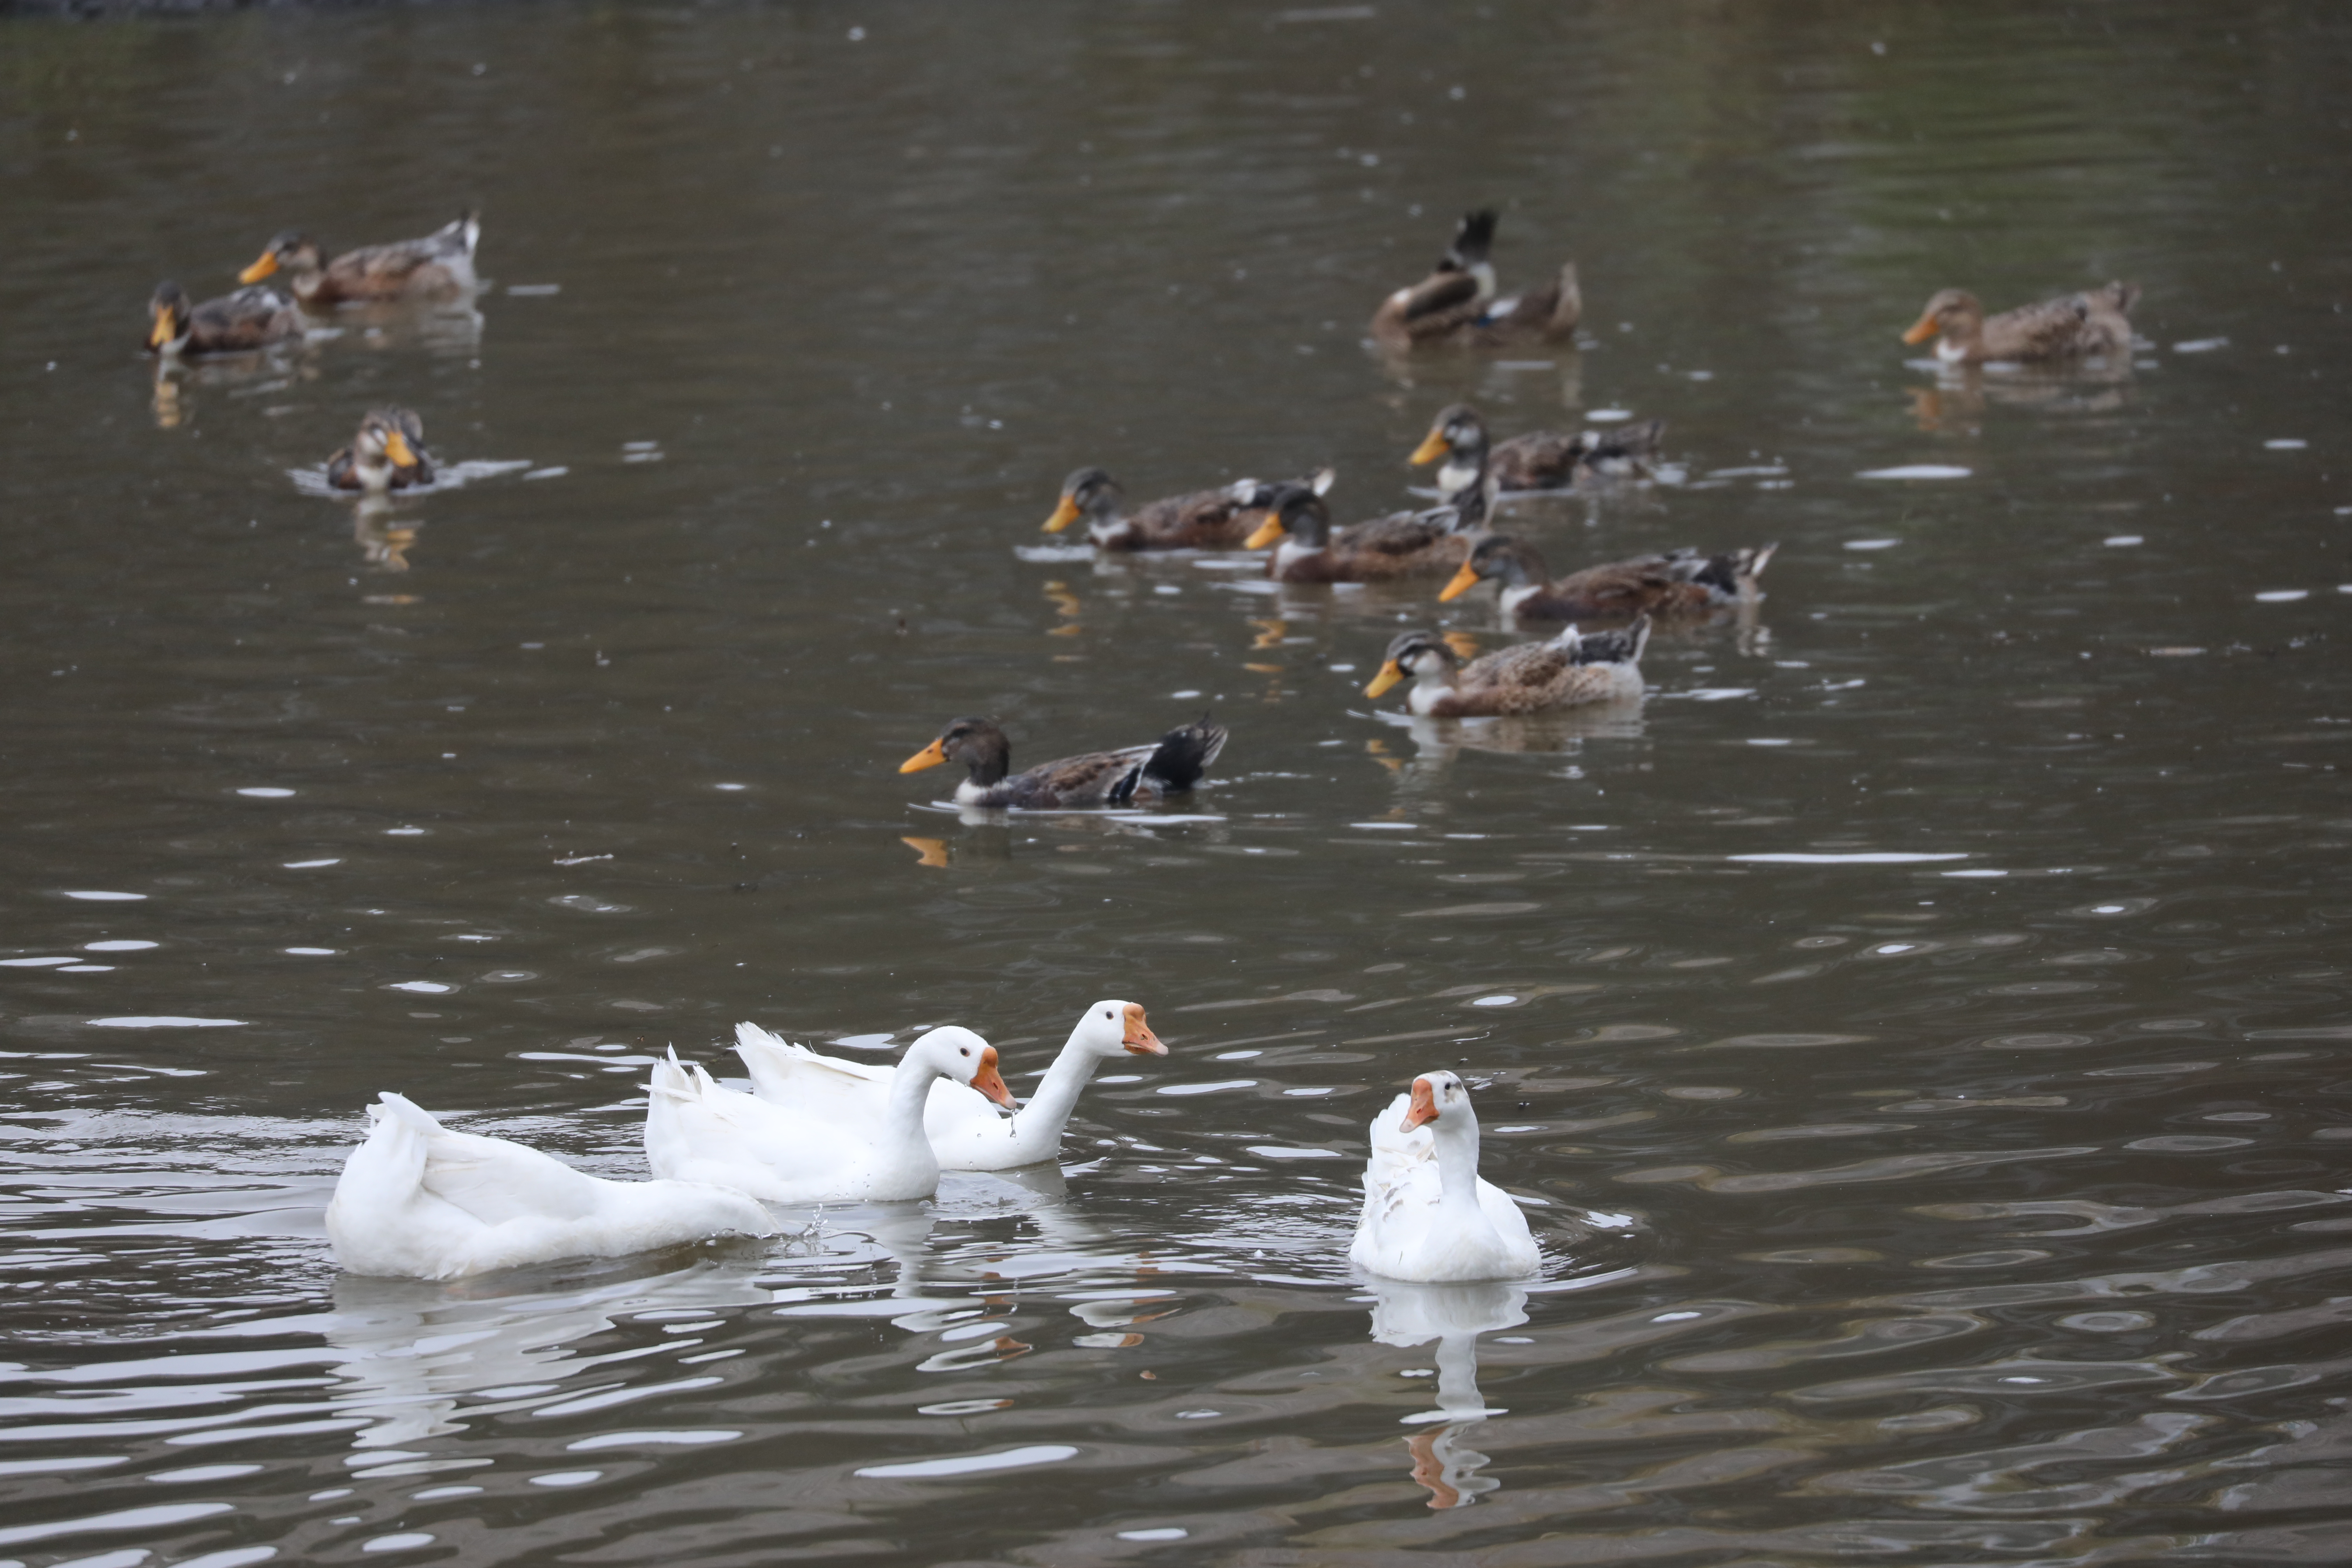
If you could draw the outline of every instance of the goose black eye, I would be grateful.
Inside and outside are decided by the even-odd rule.
[[[1113,1015],[1110,1011],[1107,1010],[1103,1016],[1108,1020],[1112,1018]]]
[[[968,1047],[959,1047],[959,1056],[969,1057],[970,1052]]]

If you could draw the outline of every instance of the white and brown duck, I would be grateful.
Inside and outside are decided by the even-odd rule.
[[[296,297],[305,307],[324,310],[342,303],[452,296],[471,292],[477,286],[473,259],[479,235],[478,221],[470,211],[426,237],[353,249],[323,262],[318,243],[299,231],[289,230],[276,237],[257,259],[240,274],[240,282],[253,285],[283,270]]]
[[[194,305],[178,283],[166,281],[159,285],[151,300],[151,324],[144,345],[147,353],[168,358],[249,353],[301,337],[304,330],[299,313],[285,298],[267,287],[250,287]]]
[[[1452,495],[1472,481],[1482,467],[1492,475],[1499,492],[1559,489],[1597,479],[1646,477],[1658,456],[1665,421],[1654,419],[1579,434],[1553,431],[1531,431],[1492,444],[1484,418],[1473,405],[1459,404],[1443,409],[1409,460],[1418,466],[1444,459],[1436,478],[1440,491]]]
[[[949,763],[965,764],[969,776],[957,785],[953,798],[961,805],[1041,810],[1130,805],[1191,790],[1215,761],[1227,739],[1227,730],[1206,718],[1174,730],[1151,743],[1065,758],[1013,774],[1009,741],[993,721],[971,717],[954,719],[940,736],[899,766],[902,774]]]
[[[1627,618],[1645,615],[1662,619],[1703,616],[1756,602],[1761,595],[1758,582],[1778,543],[1708,556],[1688,548],[1593,566],[1553,581],[1535,547],[1508,535],[1491,535],[1478,542],[1438,597],[1448,602],[1489,581],[1497,584],[1503,611],[1522,619],[1581,621]]]
[[[362,419],[351,445],[336,452],[328,461],[325,477],[335,489],[378,494],[433,485],[436,475],[430,454],[422,446],[422,418],[412,410],[395,405],[369,411]]]
[[[2098,289],[2030,304],[1988,317],[1975,295],[1949,288],[1932,296],[1917,321],[1902,335],[1905,343],[1916,345],[1937,337],[1937,359],[1949,364],[1979,364],[1995,362],[2019,363],[2128,353],[2133,338],[2127,315],[2141,293],[2137,284],[2117,281]]]
[[[1057,533],[1084,520],[1090,541],[1103,550],[1124,552],[1185,549],[1239,549],[1262,522],[1283,484],[1244,479],[1224,486],[1157,500],[1130,512],[1123,510],[1124,491],[1104,468],[1089,466],[1074,471],[1065,481],[1056,508],[1043,526],[1045,532]],[[1336,475],[1328,467],[1301,483],[1319,494],[1328,491]]]
[[[1380,670],[1364,691],[1376,699],[1404,679],[1415,681],[1405,700],[1411,713],[1431,717],[1517,716],[1638,697],[1643,689],[1639,665],[1652,626],[1645,615],[1622,630],[1582,634],[1572,625],[1549,640],[1509,647],[1465,664],[1443,637],[1429,631],[1407,631],[1391,640]]]
[[[1550,282],[1517,297],[1497,300],[1496,275],[1489,258],[1498,216],[1489,208],[1465,215],[1449,247],[1427,278],[1389,295],[1374,311],[1370,327],[1374,341],[1387,347],[1402,348],[1444,343],[1494,346],[1514,342],[1556,341],[1570,338],[1580,317],[1581,300],[1574,262],[1565,262]]]
[[[1276,495],[1262,527],[1246,542],[1251,550],[1274,546],[1266,574],[1276,581],[1296,583],[1361,583],[1435,574],[1454,569],[1467,558],[1475,539],[1484,531],[1495,498],[1491,481],[1482,472],[1437,507],[1395,513],[1335,530],[1321,496],[1304,487],[1286,487]]]

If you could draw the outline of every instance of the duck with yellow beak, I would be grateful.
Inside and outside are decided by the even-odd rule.
[[[1074,471],[1065,481],[1056,508],[1044,524],[1044,531],[1058,534],[1083,519],[1091,542],[1107,551],[1126,552],[1186,549],[1237,549],[1259,527],[1281,484],[1244,479],[1222,487],[1158,500],[1132,512],[1122,512],[1123,490],[1106,470],[1091,466]],[[1336,474],[1328,467],[1303,483],[1319,494],[1328,490]]]
[[[160,283],[151,300],[151,326],[143,346],[147,353],[170,358],[249,353],[301,337],[304,330],[299,314],[284,298],[268,288],[248,288],[195,305],[177,282]]]
[[[1371,1153],[1363,1175],[1364,1200],[1349,1258],[1359,1267],[1387,1279],[1419,1282],[1462,1282],[1524,1278],[1538,1271],[1542,1259],[1523,1212],[1510,1195],[1480,1176],[1479,1126],[1468,1089],[1456,1074],[1442,1069],[1423,1074],[1370,1122]]]
[[[1943,289],[1930,299],[1918,320],[1903,335],[1903,342],[1914,346],[1937,338],[1937,358],[1944,363],[2022,363],[2066,358],[2128,354],[2133,341],[2128,314],[2141,292],[2137,285],[2118,280],[2098,289],[2023,306],[1989,317],[1975,296],[1962,289]]]
[[[320,247],[304,233],[289,229],[275,237],[262,254],[240,274],[240,282],[255,284],[284,271],[297,299],[305,307],[322,310],[342,303],[452,296],[471,293],[478,285],[472,261],[481,228],[474,214],[469,211],[431,234],[418,238],[353,249],[322,263]]]
[[[1172,730],[1153,743],[1060,759],[1017,774],[1010,773],[1010,742],[994,721],[969,716],[954,720],[939,737],[898,767],[906,774],[949,763],[964,763],[969,776],[957,786],[953,798],[960,805],[1040,810],[1129,805],[1192,789],[1221,753],[1228,731],[1204,716],[1200,721]]]
[[[352,444],[335,453],[329,460],[326,472],[329,484],[337,489],[378,494],[433,485],[436,475],[430,456],[422,446],[422,420],[413,410],[394,405],[370,411],[362,421]]]
[[[1265,524],[1246,542],[1250,549],[1276,546],[1266,574],[1276,581],[1295,583],[1373,582],[1443,573],[1456,567],[1468,554],[1474,539],[1484,528],[1495,496],[1490,482],[1484,474],[1437,508],[1396,513],[1334,531],[1322,497],[1299,486],[1281,489]]]
[[[1661,618],[1706,616],[1756,603],[1761,596],[1759,579],[1777,549],[1777,543],[1706,556],[1691,548],[1593,566],[1553,582],[1539,553],[1527,542],[1498,533],[1481,540],[1438,596],[1447,603],[1490,581],[1498,584],[1503,612],[1523,620],[1610,620],[1646,614]]]
[[[1380,670],[1364,689],[1368,697],[1378,698],[1406,679],[1415,681],[1405,700],[1410,712],[1430,717],[1521,716],[1595,703],[1637,700],[1644,689],[1639,665],[1651,626],[1645,616],[1622,631],[1581,634],[1572,626],[1549,641],[1518,645],[1484,656],[1465,665],[1444,637],[1425,630],[1402,633],[1391,641]]]
[[[1485,421],[1474,406],[1459,403],[1442,411],[1409,460],[1416,467],[1444,459],[1436,478],[1439,489],[1449,496],[1473,482],[1482,466],[1493,475],[1498,493],[1561,489],[1606,479],[1646,477],[1659,453],[1665,421],[1654,419],[1574,435],[1554,431],[1529,431],[1492,445]]]

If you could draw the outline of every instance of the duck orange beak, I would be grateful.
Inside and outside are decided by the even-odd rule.
[[[1139,1005],[1129,1004],[1125,1010],[1125,1032],[1122,1044],[1129,1053],[1139,1056],[1164,1056],[1168,1054],[1167,1048],[1156,1037],[1146,1023],[1145,1011]]]
[[[1465,561],[1438,595],[1441,602],[1449,602],[1476,586],[1481,579],[1471,563]]]
[[[936,740],[902,763],[898,770],[901,774],[920,771],[947,762],[941,741]]]
[[[1364,695],[1377,699],[1405,678],[1405,672],[1396,659],[1387,659],[1373,679],[1364,689]]]
[[[418,459],[414,450],[408,444],[403,432],[395,428],[388,432],[385,446],[385,455],[396,467],[406,468],[417,466]]]
[[[1268,548],[1284,536],[1286,531],[1277,514],[1269,514],[1266,519],[1245,541],[1244,547],[1249,551]]]
[[[1416,1079],[1413,1083],[1408,1109],[1401,1126],[1401,1131],[1409,1131],[1437,1119],[1439,1114],[1431,1083],[1425,1079]]]
[[[151,349],[161,350],[169,343],[177,333],[175,312],[169,310],[159,310],[153,312],[153,321],[147,344]]]
[[[272,276],[279,270],[280,265],[274,248],[262,254],[258,259],[241,271],[237,278],[240,283],[247,285],[257,283]]]
[[[1436,461],[1449,453],[1450,446],[1441,429],[1433,429],[1409,458],[1410,465],[1420,466]]]
[[[1073,496],[1066,493],[1060,499],[1057,507],[1043,526],[1043,531],[1058,534],[1078,520],[1082,514]]]
[[[1000,1106],[1013,1108],[1015,1103],[998,1070],[998,1056],[993,1047],[984,1047],[981,1058],[981,1064],[971,1081],[971,1087]]]
[[[1903,333],[1902,340],[1906,344],[1916,345],[1937,334],[1940,329],[1935,317],[1931,314],[1923,316]]]

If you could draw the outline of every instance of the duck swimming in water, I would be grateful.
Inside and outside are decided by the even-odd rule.
[[[1704,616],[1759,599],[1758,582],[1778,543],[1706,557],[1690,548],[1594,566],[1553,582],[1534,546],[1507,535],[1492,535],[1479,542],[1438,597],[1449,602],[1489,580],[1497,583],[1504,612],[1524,619],[1572,620],[1622,618],[1645,614],[1662,618]]]
[[[456,295],[472,291],[478,284],[472,260],[480,233],[478,221],[470,211],[429,236],[351,250],[322,263],[320,246],[301,232],[289,229],[275,237],[258,258],[240,274],[240,282],[256,284],[284,269],[296,297],[306,308],[323,309],[348,302]]]
[[[1482,476],[1439,507],[1405,511],[1334,530],[1321,497],[1297,486],[1280,493],[1265,523],[1247,542],[1250,549],[1276,546],[1266,574],[1276,581],[1297,583],[1360,583],[1438,574],[1459,565],[1468,554],[1474,538],[1485,526],[1494,496],[1490,482]]]
[[[422,418],[405,407],[389,406],[371,411],[362,418],[352,444],[335,453],[328,461],[326,473],[329,485],[338,489],[380,494],[434,484],[436,476],[430,456],[422,446]]]
[[[1643,687],[1638,664],[1650,633],[1650,619],[1643,616],[1622,631],[1580,634],[1572,625],[1549,641],[1519,645],[1483,656],[1465,666],[1442,636],[1427,631],[1407,631],[1391,641],[1380,671],[1365,689],[1366,696],[1377,698],[1407,678],[1416,682],[1405,700],[1412,713],[1432,717],[1518,716],[1640,696]]]
[[[191,304],[185,291],[174,281],[160,283],[151,300],[151,326],[144,347],[147,353],[167,357],[208,355],[251,352],[300,337],[304,330],[299,314],[285,298],[269,288],[248,288],[198,304]]]
[[[1402,348],[1441,343],[1494,346],[1517,342],[1538,342],[1570,338],[1580,316],[1581,301],[1574,263],[1567,261],[1549,284],[1517,298],[1496,300],[1496,276],[1489,258],[1497,216],[1490,208],[1465,214],[1447,250],[1428,277],[1387,297],[1374,312],[1369,328],[1374,340],[1385,347]]]
[[[1282,485],[1244,479],[1222,487],[1158,500],[1130,512],[1121,512],[1123,490],[1105,469],[1090,466],[1075,471],[1065,481],[1056,509],[1045,523],[1044,531],[1057,533],[1084,519],[1090,539],[1097,547],[1110,551],[1238,548],[1262,523]],[[1336,475],[1328,467],[1302,483],[1320,494],[1328,491]]]
[[[1441,492],[1450,495],[1470,483],[1482,468],[1493,475],[1499,492],[1559,489],[1595,479],[1643,477],[1658,455],[1665,421],[1655,419],[1574,435],[1553,431],[1528,432],[1492,445],[1483,416],[1470,405],[1458,404],[1443,410],[1408,461],[1418,467],[1444,458],[1436,479]]]
[[[1042,809],[1121,805],[1191,790],[1221,753],[1228,731],[1204,719],[1170,731],[1156,742],[1062,759],[1014,774],[1010,773],[1010,743],[998,725],[982,718],[956,718],[938,738],[898,767],[902,774],[952,762],[966,764],[969,777],[956,787],[953,799],[961,805]]]
[[[1979,364],[1992,362],[2021,362],[2128,353],[2133,340],[2128,316],[2141,291],[2137,284],[2116,281],[2099,289],[2022,306],[1988,318],[1977,298],[1965,290],[1947,289],[1931,297],[1918,320],[1902,335],[1905,343],[1916,345],[1937,337],[1937,359],[1948,364]]]

